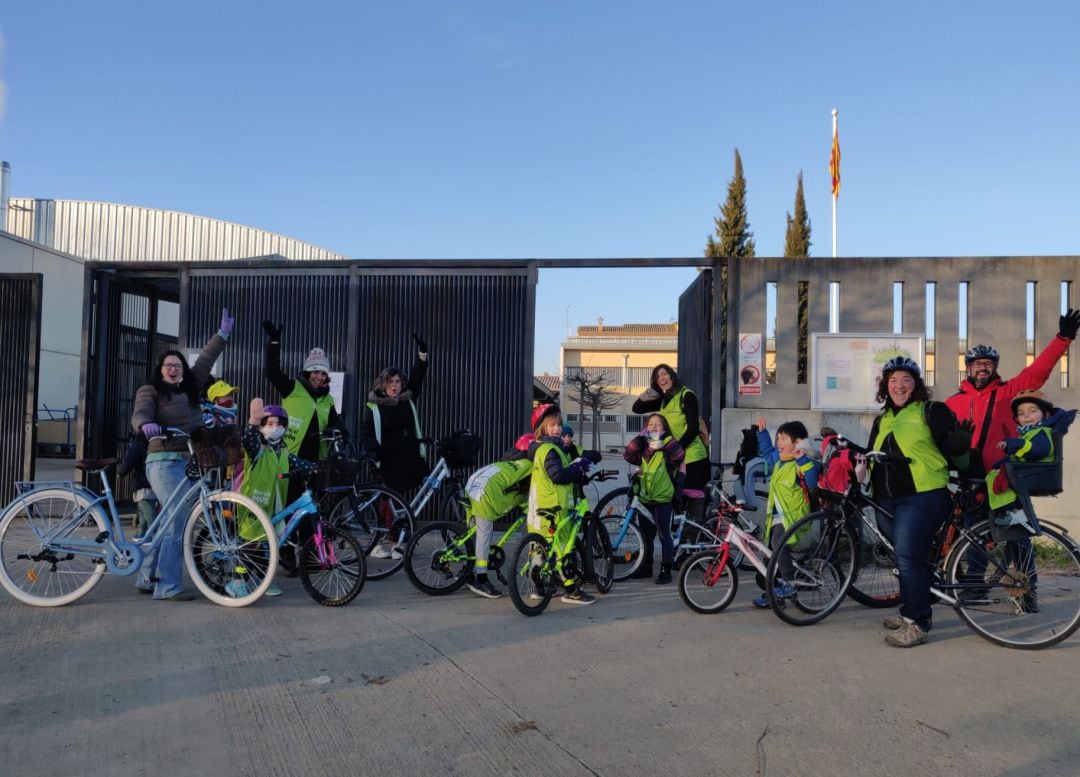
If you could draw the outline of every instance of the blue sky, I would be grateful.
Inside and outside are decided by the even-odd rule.
[[[1080,10],[1070,3],[866,3],[582,2],[208,3],[60,3],[6,3],[1,14],[3,102],[0,156],[13,164],[13,195],[114,201],[192,212],[272,230],[360,258],[637,257],[699,256],[731,176],[733,148],[740,148],[748,181],[749,219],[762,257],[782,253],[785,212],[792,209],[797,174],[802,169],[817,256],[831,253],[828,163],[832,108],[839,108],[843,187],[839,203],[839,253],[850,256],[1076,254]],[[543,272],[538,297],[537,371],[555,368],[569,303],[572,323],[670,320],[693,270]]]

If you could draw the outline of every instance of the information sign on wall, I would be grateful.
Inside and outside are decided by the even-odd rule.
[[[762,374],[763,336],[759,333],[740,333],[738,344],[738,394],[743,395],[761,395],[763,379]]]
[[[894,356],[908,356],[922,367],[924,363],[924,336],[917,334],[838,334],[816,333],[811,335],[811,371],[812,375],[811,408],[817,410],[838,410],[867,411],[881,409],[876,397],[882,366]]]

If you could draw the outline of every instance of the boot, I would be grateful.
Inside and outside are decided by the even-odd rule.
[[[631,575],[631,579],[641,579],[652,578],[653,574],[653,559],[650,554],[642,559],[641,564],[635,572]]]
[[[655,580],[655,584],[666,584],[672,582],[672,576],[671,574],[672,564],[662,564],[660,573]]]

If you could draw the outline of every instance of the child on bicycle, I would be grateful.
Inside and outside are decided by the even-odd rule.
[[[1005,438],[996,446],[1007,455],[986,475],[989,507],[993,512],[995,525],[1006,527],[1019,527],[1031,534],[1037,533],[1020,503],[1016,491],[1010,487],[1004,466],[1007,461],[1034,462],[1051,462],[1061,453],[1054,450],[1053,431],[1065,432],[1075,417],[1076,411],[1066,411],[1056,408],[1039,390],[1027,390],[1017,393],[1011,404],[1014,420],[1017,424],[1016,437]]]
[[[479,596],[493,599],[500,598],[503,594],[492,585],[487,576],[491,541],[494,531],[494,521],[499,520],[516,508],[523,508],[527,506],[532,463],[525,458],[512,461],[500,461],[479,469],[470,477],[464,488],[470,502],[465,512],[476,524],[475,545],[475,563],[473,579],[468,588]]]
[[[241,439],[244,450],[244,480],[239,492],[250,497],[271,517],[281,511],[286,505],[287,482],[278,476],[289,472],[312,473],[318,468],[314,463],[299,458],[290,452],[284,442],[289,420],[288,415],[280,405],[264,405],[262,398],[255,397],[250,401],[248,423],[243,430]],[[246,584],[241,579],[235,579],[225,586],[229,595],[238,598],[247,594]],[[246,528],[241,517],[240,535],[251,540],[250,528]],[[277,597],[282,591],[272,584],[264,595]]]
[[[557,405],[546,404],[538,407],[532,414],[532,425],[536,439],[528,448],[532,464],[529,500],[531,514],[535,513],[546,531],[557,524],[558,518],[575,508],[575,485],[583,483],[592,464],[602,460],[599,451],[585,451],[580,458],[572,460],[562,440],[562,415]],[[562,601],[571,604],[592,604],[596,599],[581,588],[579,579],[563,580],[565,589]]]
[[[781,424],[777,429],[775,443],[769,434],[764,417],[759,417],[756,422],[760,456],[767,462],[772,475],[769,484],[765,521],[765,541],[774,553],[781,549],[780,541],[787,529],[811,511],[810,495],[817,483],[821,463],[809,457],[802,443],[810,437],[805,425],[797,420]],[[771,600],[774,596],[780,602],[795,595],[791,583],[795,574],[790,554],[783,554],[780,559],[780,572],[784,581],[752,601],[753,607],[769,609]]]
[[[671,527],[673,503],[681,497],[683,481],[685,477],[685,451],[672,435],[666,420],[659,412],[649,415],[640,433],[626,447],[623,457],[629,463],[640,467],[638,478],[640,498],[653,517],[655,524],[647,520],[638,520],[644,544],[641,564],[631,577],[647,578],[652,576],[654,541],[659,532],[662,553],[661,570],[655,581],[656,585],[670,583],[674,549]]]

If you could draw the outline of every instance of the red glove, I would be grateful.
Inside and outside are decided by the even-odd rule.
[[[1000,495],[1009,489],[1009,483],[1007,474],[1003,466],[999,470],[993,482],[992,487],[993,493]]]

